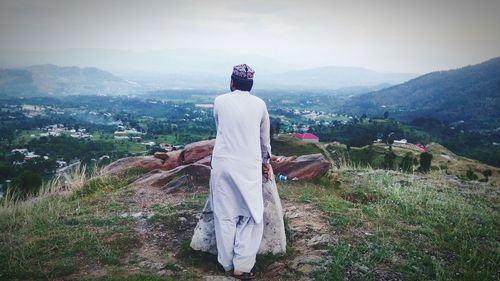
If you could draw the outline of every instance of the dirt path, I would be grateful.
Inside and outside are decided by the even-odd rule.
[[[126,213],[119,214],[123,217],[130,217],[134,219],[134,228],[140,242],[130,246],[130,252],[122,258],[119,265],[113,268],[105,266],[101,267],[82,268],[79,274],[75,274],[73,280],[81,277],[98,279],[110,275],[129,276],[137,274],[151,274],[163,277],[179,277],[179,279],[187,279],[191,276],[198,280],[232,280],[228,278],[224,279],[222,275],[217,269],[217,262],[215,256],[186,249],[186,241],[190,241],[195,227],[198,221],[201,208],[194,206],[190,209],[185,207],[186,202],[196,193],[184,192],[173,194],[168,194],[159,188],[137,186],[127,195],[120,196],[119,200],[125,202],[129,207]],[[309,280],[308,275],[325,261],[325,246],[329,243],[335,243],[336,238],[322,212],[310,204],[283,201],[283,211],[288,220],[289,234],[291,242],[288,253],[281,257],[260,257],[258,265],[259,272],[257,280]],[[172,207],[172,216],[154,217],[159,215],[158,206],[168,206]],[[194,192],[205,193],[204,189],[198,190]]]
[[[149,221],[155,214],[154,207],[160,204],[169,204],[173,206],[177,205],[183,202],[185,198],[185,194],[167,194],[158,188],[150,187],[136,187],[134,194],[130,201],[130,206],[128,215],[137,219],[134,228],[138,234],[142,245],[135,251],[130,253],[124,261],[124,264],[128,267],[127,271],[131,274],[142,272],[155,272],[161,276],[169,276],[174,274],[171,270],[166,268],[166,264],[176,264],[175,254],[161,241],[171,239],[163,228],[159,228],[154,224]]]

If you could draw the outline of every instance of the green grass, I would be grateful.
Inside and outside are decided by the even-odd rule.
[[[303,141],[301,141],[292,136],[288,135],[283,135],[274,138],[271,142],[272,150],[273,155],[288,156],[298,156],[302,155],[311,154],[322,153],[322,150],[312,143],[308,143]]]
[[[126,195],[127,190],[123,189],[131,179],[126,176],[121,177],[99,177],[91,179],[68,195],[46,195],[34,200],[4,206],[0,208],[0,279],[6,280],[13,279],[51,279],[74,274],[85,265],[94,266],[98,265],[117,266],[121,265],[121,258],[132,249],[140,244],[137,234],[133,228],[135,222],[129,217],[123,218],[119,216],[129,208],[118,197]]]
[[[313,275],[316,280],[342,280],[346,274],[354,272],[360,276],[361,280],[376,280],[384,278],[384,275],[396,275],[406,280],[498,280],[500,276],[497,268],[500,263],[500,245],[498,241],[500,230],[498,211],[498,200],[468,195],[455,186],[450,186],[438,176],[430,176],[422,181],[412,175],[396,174],[379,170],[358,170],[354,172],[363,174],[356,179],[351,170],[340,174],[342,185],[337,188],[325,185],[281,183],[280,193],[283,198],[316,205],[324,212],[332,227],[341,237],[340,242],[329,249],[329,260],[326,270],[315,271]]]

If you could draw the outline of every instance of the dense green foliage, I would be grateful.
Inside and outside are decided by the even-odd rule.
[[[371,119],[368,121],[355,119],[351,122],[343,123],[335,121],[330,125],[326,125],[320,124],[311,126],[310,131],[317,135],[321,139],[319,140],[325,142],[336,141],[350,145],[348,146],[360,147],[371,144],[377,139],[380,139],[382,142],[387,143],[396,139],[406,139],[410,142],[415,143],[426,143],[432,139],[430,135],[424,131],[393,120]]]
[[[16,189],[17,195],[23,197],[27,195],[32,195],[37,193],[42,184],[42,178],[37,174],[28,170],[24,170],[13,179],[12,183],[12,187]]]

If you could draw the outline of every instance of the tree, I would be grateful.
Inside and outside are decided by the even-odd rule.
[[[279,134],[281,130],[281,119],[279,118],[277,118],[276,121],[275,129],[275,133]]]
[[[383,119],[388,119],[389,115],[389,112],[387,111],[385,111],[383,117],[385,118]]]
[[[431,167],[431,163],[433,156],[431,153],[427,152],[423,152],[420,156],[420,164],[419,171],[423,173],[425,173],[429,172]]]
[[[275,139],[275,129],[272,123],[270,126],[270,137],[271,139]]]
[[[14,191],[18,192],[19,196],[24,197],[30,194],[36,194],[39,190],[42,184],[42,178],[37,174],[29,170],[23,170],[18,176],[14,178],[12,182],[12,186],[17,190]]]

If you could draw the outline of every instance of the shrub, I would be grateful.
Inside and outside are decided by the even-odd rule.
[[[469,169],[466,173],[466,178],[469,180],[478,180],[478,176],[474,173],[475,172]]]
[[[388,152],[390,153],[385,154],[384,157],[382,165],[384,169],[394,169],[395,165],[396,154],[395,154],[392,150]]]
[[[416,161],[416,159],[411,152],[408,152],[403,158],[401,162],[401,170],[404,172],[413,172],[413,166]]]
[[[487,182],[490,176],[491,178],[492,174],[492,171],[489,169],[485,170],[482,172],[482,173],[485,178],[486,183]]]
[[[37,174],[29,170],[25,170],[18,175],[18,176],[14,178],[12,182],[12,186],[17,194],[22,197],[26,197],[27,195],[34,194],[38,193],[39,190],[42,185],[42,178]]]
[[[420,156],[420,164],[419,171],[425,173],[429,172],[429,171],[431,167],[431,163],[433,156],[432,154],[427,152],[423,152]]]

